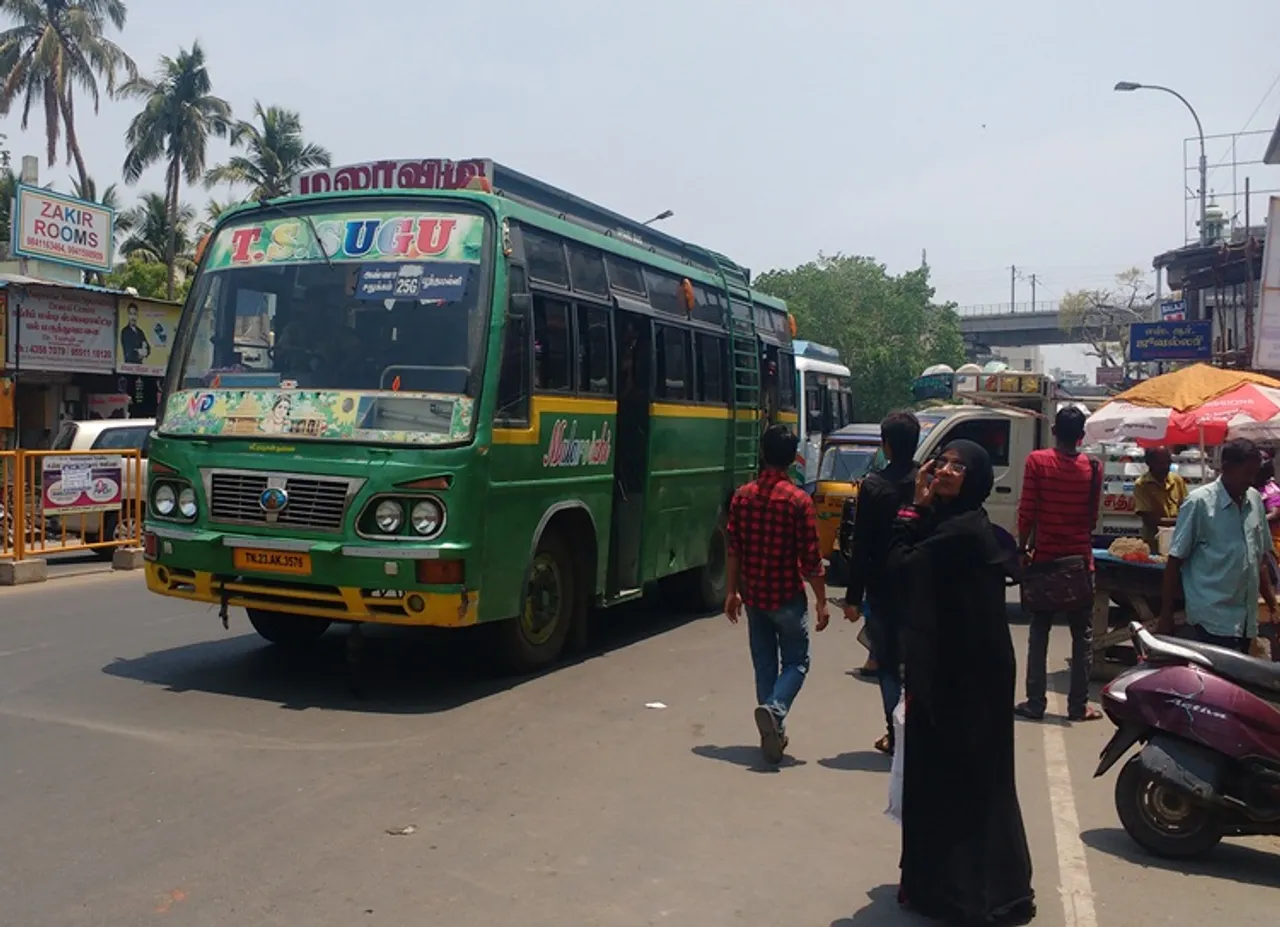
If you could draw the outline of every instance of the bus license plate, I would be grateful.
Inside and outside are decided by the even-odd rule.
[[[304,576],[311,574],[311,560],[309,554],[279,551],[239,548],[233,551],[233,562],[236,569]]]

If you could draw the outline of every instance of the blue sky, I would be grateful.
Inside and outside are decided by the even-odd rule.
[[[492,0],[484,4],[338,3],[333,0],[129,0],[129,24],[120,39],[144,71],[198,37],[207,51],[216,91],[247,116],[255,98],[300,110],[309,134],[345,162],[387,157],[490,157],[641,219],[672,208],[665,230],[717,249],[758,271],[808,261],[820,251],[871,254],[895,270],[915,266],[926,248],[941,296],[963,304],[1007,301],[1011,263],[1040,278],[1039,299],[1055,299],[1068,289],[1104,285],[1114,273],[1183,242],[1183,141],[1195,127],[1176,99],[1158,93],[1112,93],[1117,79],[1169,84],[1193,101],[1209,134],[1273,128],[1280,117],[1280,74],[1280,2],[1239,0],[1226,9],[1188,0],[1048,3],[870,3],[737,0]],[[96,119],[83,104],[79,129],[84,153],[99,184],[117,179],[133,103],[106,101]],[[18,132],[16,114],[2,120],[14,155],[44,151],[40,134]],[[1258,168],[1253,185],[1280,187],[1280,168]],[[1088,369],[1076,351],[1054,351],[1049,360]],[[66,189],[67,168],[42,166],[42,177]],[[1212,172],[1210,188],[1229,192],[1233,180],[1225,168]],[[211,195],[199,188],[183,195],[199,208]],[[159,171],[147,175],[139,189],[159,188]]]

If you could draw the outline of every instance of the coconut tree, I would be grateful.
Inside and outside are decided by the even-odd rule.
[[[143,101],[143,109],[132,121],[125,136],[129,147],[123,166],[124,179],[130,184],[136,183],[146,168],[162,160],[166,165],[165,200],[167,210],[169,242],[163,253],[169,268],[167,290],[169,299],[174,298],[176,261],[179,251],[176,238],[181,222],[180,185],[184,177],[190,185],[199,182],[205,174],[207,146],[211,136],[225,137],[230,131],[231,109],[227,102],[211,93],[212,87],[202,47],[195,41],[189,50],[181,48],[176,58],[162,56],[155,78],[135,78],[121,88],[122,93]]]
[[[188,273],[194,270],[192,255],[192,225],[196,217],[194,209],[189,204],[179,203],[176,225],[171,225],[168,199],[164,194],[153,192],[142,193],[138,204],[121,215],[130,230],[119,251],[128,258],[151,262],[165,262]],[[169,258],[171,246],[173,257]]]
[[[253,187],[252,198],[260,200],[282,195],[288,192],[291,181],[300,173],[331,164],[331,154],[324,147],[305,141],[299,113],[276,106],[265,107],[255,100],[254,117],[259,122],[239,121],[231,129],[230,140],[233,146],[244,149],[244,154],[231,157],[228,162],[211,169],[206,177],[206,184],[247,184]]]
[[[116,91],[116,77],[121,70],[131,78],[137,74],[133,60],[106,34],[108,27],[123,28],[128,10],[123,0],[0,0],[0,12],[15,24],[0,34],[0,114],[7,115],[15,103],[22,100],[21,128],[26,131],[33,107],[43,108],[48,164],[55,164],[58,142],[64,129],[68,164],[74,161],[82,185],[89,177],[79,144],[75,122],[75,91],[86,93],[98,113],[103,88],[109,96]]]

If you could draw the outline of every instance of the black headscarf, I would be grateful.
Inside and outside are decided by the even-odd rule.
[[[954,452],[966,467],[959,495],[939,506],[939,516],[947,518],[963,513],[975,511],[981,508],[992,491],[994,483],[994,472],[990,457],[986,450],[976,443],[968,440],[960,439],[949,442],[943,449],[943,453],[949,451]]]
[[[965,473],[959,494],[952,500],[938,500],[934,507],[936,521],[933,529],[942,534],[967,537],[965,545],[969,555],[986,564],[999,564],[1009,575],[1016,576],[1019,570],[1016,547],[1010,550],[1002,547],[983,507],[994,487],[994,469],[988,452],[975,442],[961,439],[948,442],[942,452],[953,451],[965,465]]]

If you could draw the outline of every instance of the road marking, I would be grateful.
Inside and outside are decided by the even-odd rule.
[[[1098,927],[1093,895],[1074,797],[1063,726],[1046,722],[1043,726],[1046,766],[1060,880],[1059,888],[1066,927]],[[1065,700],[1060,693],[1049,692],[1049,711],[1057,715],[1065,715]]]

